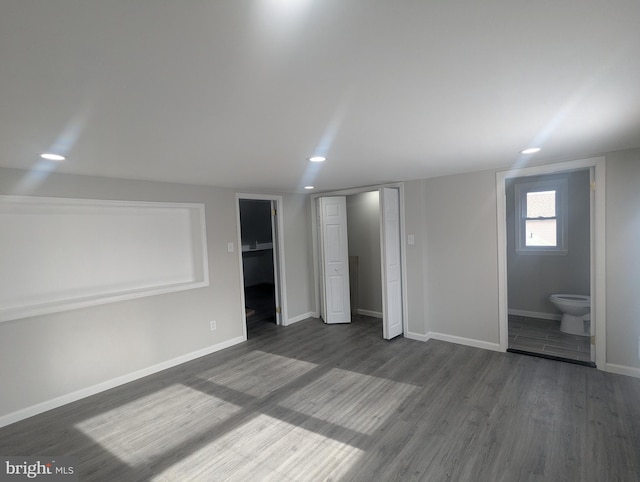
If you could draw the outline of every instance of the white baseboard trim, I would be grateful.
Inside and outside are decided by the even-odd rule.
[[[414,340],[425,342],[429,339],[428,335],[420,334],[411,332],[407,332],[403,334],[405,338],[408,338]]]
[[[633,367],[622,365],[607,363],[605,367],[605,371],[607,372],[639,378],[640,378],[640,368]]]
[[[546,313],[529,311],[524,310],[508,309],[508,314],[510,315],[523,316],[533,318],[560,321],[562,316],[563,315],[557,314]]]
[[[377,312],[363,309],[357,309],[357,313],[358,315],[374,317],[374,318],[378,318],[382,319],[383,318],[383,314],[381,312]]]
[[[317,314],[312,312],[309,312],[290,318],[289,317],[283,325],[284,326],[288,326],[297,322],[305,320],[309,318],[318,318]]]
[[[246,337],[242,336],[180,356],[175,358],[104,382],[57,397],[53,399],[24,408],[0,417],[0,428],[50,410],[130,382],[161,371],[193,360],[210,354],[246,341]]]
[[[466,338],[457,336],[434,332],[428,332],[426,336],[427,340],[432,339],[453,343],[474,347],[484,349],[495,351],[502,351],[499,343],[493,343],[480,340]]]

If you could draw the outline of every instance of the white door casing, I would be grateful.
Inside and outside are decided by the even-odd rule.
[[[382,301],[383,313],[383,338],[391,339],[403,333],[402,273],[400,219],[400,205],[399,190],[395,188],[380,188],[381,222],[382,272],[382,291],[383,297]]]
[[[239,271],[241,274],[241,287],[244,287],[244,275],[242,251],[242,240],[240,210],[240,199],[257,200],[270,200],[278,215],[272,218],[272,239],[276,297],[275,301],[280,310],[276,320],[278,324],[288,325],[288,317],[287,302],[286,295],[287,291],[285,263],[284,240],[285,236],[284,231],[282,211],[283,201],[282,196],[275,195],[248,193],[236,193],[237,244],[238,248],[237,251],[239,266]],[[241,289],[241,304],[243,323],[243,338],[247,340],[247,333],[244,289]],[[229,248],[230,252],[235,250],[232,243]]]
[[[277,247],[279,246],[278,239],[279,234],[277,228],[277,200],[271,200],[271,226],[272,242],[273,250],[272,248],[273,257],[272,255],[274,278],[274,293],[276,325],[282,325],[282,312],[280,298],[280,265],[278,257],[279,255]]]
[[[345,323],[351,323],[348,260],[348,250],[346,200],[346,196],[319,197],[320,216],[321,244],[322,248],[321,252],[323,272],[323,284],[324,320],[326,324]]]

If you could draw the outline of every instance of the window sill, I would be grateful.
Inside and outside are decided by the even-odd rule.
[[[568,254],[568,249],[535,249],[516,249],[516,255],[547,255],[564,256]]]

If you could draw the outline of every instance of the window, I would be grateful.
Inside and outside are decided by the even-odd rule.
[[[567,178],[533,182],[515,183],[516,221],[516,253],[521,254],[567,254]]]

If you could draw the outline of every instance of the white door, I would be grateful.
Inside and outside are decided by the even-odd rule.
[[[383,338],[391,339],[403,333],[402,277],[401,262],[400,200],[398,188],[380,188],[380,200],[382,220],[381,225],[382,267],[383,319]]]
[[[347,220],[346,209],[346,197],[342,196],[319,198],[321,241],[321,250],[323,273],[323,292],[325,323],[330,324],[351,322],[349,285],[348,258]]]

